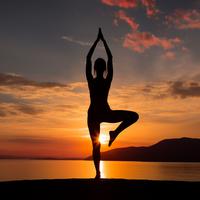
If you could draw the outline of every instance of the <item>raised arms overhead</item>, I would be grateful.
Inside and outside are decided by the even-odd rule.
[[[99,30],[97,38],[90,49],[87,55],[86,64],[86,75],[88,82],[92,80],[93,79],[92,70],[92,63],[91,59],[98,42],[99,42],[101,39],[103,43],[107,54],[108,59],[107,64],[107,71],[108,73],[106,79],[110,80],[111,82],[113,75],[113,70],[112,55],[110,50],[107,44],[106,40],[105,40],[101,30],[101,28],[99,28]]]
[[[113,68],[112,55],[110,50],[107,44],[106,40],[105,40],[101,30],[101,29],[100,27],[99,32],[100,38],[102,41],[104,45],[107,55],[108,59],[107,64],[107,68],[108,72],[107,77],[108,80],[112,81],[113,75]]]
[[[99,34],[98,34],[97,38],[90,49],[87,55],[86,62],[86,76],[88,81],[92,80],[93,79],[92,72],[92,63],[91,58],[93,54],[97,44],[98,43],[100,39]]]

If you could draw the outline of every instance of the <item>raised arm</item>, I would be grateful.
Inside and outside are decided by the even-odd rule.
[[[113,66],[112,55],[110,50],[105,39],[104,39],[103,35],[101,31],[101,28],[100,31],[100,37],[104,45],[107,55],[108,59],[107,64],[107,73],[108,71],[107,75],[107,79],[111,81],[112,81],[113,75]]]
[[[93,79],[92,72],[92,63],[91,58],[93,54],[97,44],[100,38],[98,36],[97,38],[90,49],[87,55],[86,62],[86,77],[88,81],[88,82]]]

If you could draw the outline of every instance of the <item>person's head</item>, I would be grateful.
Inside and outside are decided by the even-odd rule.
[[[104,59],[102,58],[98,58],[95,60],[94,67],[94,73],[98,76],[96,77],[100,76],[104,76],[103,75],[106,70],[106,63]]]

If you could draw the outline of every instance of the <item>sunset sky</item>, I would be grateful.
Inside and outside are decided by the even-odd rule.
[[[91,145],[86,120],[89,103],[89,95],[85,75],[85,58],[92,43],[96,39],[98,28],[102,27],[103,34],[107,41],[113,54],[114,70],[114,77],[109,95],[109,102],[112,109],[119,109],[132,110],[138,112],[140,116],[140,120],[122,133],[109,149],[106,144],[102,144],[102,151],[120,147],[150,145],[166,138],[191,137],[200,138],[200,22],[200,0],[64,0],[24,1],[2,0],[0,8],[0,140],[0,156],[4,155],[46,157],[87,157],[91,152]],[[98,57],[107,58],[101,42],[94,53],[93,60]],[[109,131],[115,128],[117,124],[102,123],[101,133],[107,135]]]

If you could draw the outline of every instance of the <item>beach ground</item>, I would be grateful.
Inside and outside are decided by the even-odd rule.
[[[0,193],[4,198],[0,199],[10,199],[10,197],[18,199],[123,199],[175,199],[175,197],[178,199],[196,199],[200,198],[200,182],[193,182],[171,181],[161,181],[139,180],[113,179],[101,179],[100,181],[96,181],[93,179],[61,179],[57,180],[32,180],[14,181],[0,182]]]

